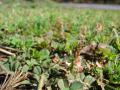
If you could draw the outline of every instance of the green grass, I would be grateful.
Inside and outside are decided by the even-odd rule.
[[[21,67],[24,72],[28,71],[34,74],[34,78],[39,82],[40,75],[44,73],[51,75],[53,71],[57,73],[56,69],[59,69],[55,66],[53,67],[54,63],[51,62],[51,59],[52,55],[56,55],[57,54],[61,61],[65,59],[66,57],[61,54],[67,54],[68,63],[69,62],[74,62],[75,58],[76,58],[75,53],[75,51],[79,45],[79,41],[84,41],[80,45],[84,47],[90,44],[93,42],[106,44],[111,47],[115,49],[116,52],[112,51],[113,52],[107,52],[103,51],[104,56],[101,58],[108,58],[112,66],[114,66],[109,69],[107,66],[104,70],[108,72],[109,77],[109,81],[113,83],[118,81],[120,74],[119,72],[117,72],[117,76],[111,75],[112,71],[113,71],[119,67],[119,61],[114,61],[115,57],[117,57],[119,53],[120,47],[119,49],[119,45],[120,15],[120,11],[104,10],[85,9],[65,8],[61,7],[58,5],[54,3],[28,3],[24,2],[20,3],[18,2],[16,3],[4,4],[0,6],[0,43],[1,45],[5,45],[13,48],[18,49],[22,52],[18,53],[16,57],[7,58],[11,67],[7,66],[8,71],[15,71],[19,65],[19,67]],[[100,68],[96,69],[96,70],[98,77],[101,70]],[[52,78],[48,80],[50,86]],[[116,38],[115,32],[119,35]],[[5,67],[6,67],[6,63],[2,63]],[[51,77],[53,78],[57,81],[56,77]],[[112,43],[112,40],[116,41]],[[52,84],[55,84],[54,80],[53,83]],[[17,61],[17,66],[16,64]],[[15,68],[10,68],[13,67]],[[57,77],[60,78],[62,77]]]
[[[116,27],[119,27],[120,23],[119,24],[120,18],[119,19],[120,14],[120,11],[113,11],[101,10],[83,9],[67,9],[61,8],[56,5],[52,6],[36,5],[21,5],[18,3],[19,4],[7,5],[1,6],[0,13],[1,11],[0,18],[0,28],[4,28],[4,29],[8,30],[8,32],[17,32],[19,31],[24,32],[25,36],[27,34],[28,36],[33,35],[37,36],[43,33],[50,31],[55,23],[57,17],[60,17],[66,27],[70,26],[71,32],[77,33],[80,29],[83,26],[88,28],[88,32],[94,32],[96,28],[96,24],[98,24],[99,23],[104,25],[103,33],[101,35],[108,34],[111,32],[110,28],[114,25],[116,25]],[[88,37],[92,38],[91,39],[96,41],[97,39],[97,42],[102,42],[106,41],[98,38],[92,37],[90,33],[88,33]],[[13,33],[15,34],[17,33]]]

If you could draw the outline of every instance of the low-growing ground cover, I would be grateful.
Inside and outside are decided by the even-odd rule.
[[[120,63],[119,59],[120,47],[120,39],[119,35],[120,25],[120,11],[95,10],[87,9],[75,9],[71,8],[67,9],[53,3],[35,3],[25,2],[23,3],[18,2],[14,3],[6,4],[1,4],[0,9],[0,80],[0,85],[1,83],[0,89],[3,90],[24,89],[28,90],[32,89],[45,90],[105,90],[119,90],[120,80]]]

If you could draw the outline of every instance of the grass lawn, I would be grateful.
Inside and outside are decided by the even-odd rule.
[[[44,2],[39,3],[21,2],[15,2],[17,3],[1,4],[0,9],[0,49],[7,50],[8,53],[4,52],[0,50],[0,79],[3,74],[9,79],[14,80],[14,84],[7,80],[7,85],[1,86],[2,90],[10,90],[9,84],[16,88],[27,88],[27,90],[38,87],[38,90],[70,90],[99,90],[97,89],[104,90],[119,90],[120,80],[120,63],[119,59],[120,47],[120,39],[119,35],[120,25],[120,11],[114,10],[103,10],[85,9],[65,8],[61,7],[57,4],[51,2],[47,3],[42,3]],[[9,46],[9,49],[4,48]],[[16,78],[21,78],[20,81]],[[7,87],[7,89],[4,88]]]

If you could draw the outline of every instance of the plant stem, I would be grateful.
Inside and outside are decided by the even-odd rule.
[[[45,76],[46,75],[42,74],[40,80],[39,81],[38,90],[42,90],[42,88],[44,85],[45,80]]]

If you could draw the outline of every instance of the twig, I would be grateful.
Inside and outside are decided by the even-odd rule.
[[[6,87],[6,83],[8,78],[8,74],[7,74],[5,79],[0,89],[1,90],[2,90]]]
[[[7,74],[5,79],[1,87],[0,86],[0,90],[12,90],[16,87],[20,85],[22,81],[24,81],[26,79],[27,75],[26,73],[24,74],[23,72],[19,72],[15,71],[14,73],[10,75],[10,78],[8,74]]]
[[[10,47],[0,45],[0,48],[12,51],[19,51],[15,49]]]
[[[1,52],[8,55],[13,56],[15,56],[15,54],[8,51],[4,49],[0,48],[0,52]]]

